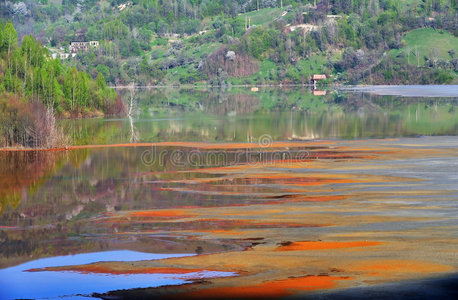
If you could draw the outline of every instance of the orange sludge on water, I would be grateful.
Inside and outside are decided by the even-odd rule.
[[[206,289],[200,290],[189,295],[192,298],[206,299],[221,298],[229,299],[233,298],[237,299],[264,298],[285,297],[293,294],[298,291],[307,291],[332,288],[336,285],[336,281],[341,280],[352,279],[348,277],[313,276],[306,276],[304,277],[291,278],[280,280],[267,282],[255,285],[247,286],[240,286],[236,288],[232,287],[223,287]]]
[[[429,262],[421,261],[406,260],[384,259],[379,260],[372,260],[368,261],[360,262],[349,268],[350,270],[355,271],[361,271],[376,272],[376,274],[388,276],[394,273],[436,273],[445,272],[453,270],[453,267]]]
[[[184,210],[155,210],[153,211],[138,211],[130,213],[131,218],[132,217],[152,217],[171,218],[185,218],[190,216],[189,212],[188,212]]]

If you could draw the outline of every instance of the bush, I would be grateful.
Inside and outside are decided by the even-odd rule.
[[[13,147],[19,145],[26,147],[45,147],[49,148],[64,145],[66,142],[62,133],[58,131],[55,123],[55,119],[52,111],[47,109],[42,103],[36,101],[28,103],[24,102],[17,97],[7,94],[5,94],[0,97],[0,147]]]
[[[448,72],[444,70],[441,70],[437,72],[435,78],[435,82],[439,84],[445,84],[450,82],[453,80],[453,76]]]

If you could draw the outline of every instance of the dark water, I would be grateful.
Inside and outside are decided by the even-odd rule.
[[[180,207],[219,207],[252,203],[277,191],[276,185],[266,181],[228,193],[224,184],[207,187],[205,192],[192,192],[181,182],[194,179],[196,175],[182,171],[203,167],[191,163],[209,155],[204,151],[196,153],[190,147],[168,146],[157,152],[144,153],[149,150],[141,147],[123,148],[83,149],[64,152],[0,152],[0,298],[42,298],[63,296],[82,297],[95,292],[183,283],[190,278],[210,278],[235,274],[213,272],[178,276],[171,274],[138,274],[121,277],[117,275],[77,274],[66,272],[29,273],[25,269],[113,260],[133,261],[156,259],[160,254],[191,255],[243,249],[243,243],[230,241],[195,240],[168,234],[168,225],[160,222],[145,225],[141,222],[117,223],[105,221],[105,214]],[[76,145],[108,144],[138,142],[257,142],[266,135],[275,141],[332,140],[340,141],[373,138],[400,138],[426,136],[450,136],[455,141],[458,130],[458,97],[431,98],[415,97],[380,96],[357,92],[329,92],[324,96],[317,96],[305,89],[278,90],[269,88],[256,93],[234,89],[230,91],[137,90],[133,93],[122,91],[124,100],[131,106],[131,117],[121,119],[61,120]],[[220,156],[205,164],[205,168],[247,163],[248,154],[240,155],[228,149],[223,160]],[[173,225],[175,230],[200,230],[209,224],[191,222]],[[247,184],[241,179],[227,185]],[[85,288],[68,288],[74,283]],[[94,253],[88,261],[84,253]],[[174,158],[176,150],[180,150],[180,157]],[[30,282],[30,290],[21,286]],[[199,174],[200,180],[211,175]],[[215,223],[214,228],[228,225]],[[44,281],[53,282],[50,286],[45,286]],[[449,175],[454,171],[442,168]],[[194,160],[182,160],[183,156]],[[421,139],[415,139],[421,146]]]

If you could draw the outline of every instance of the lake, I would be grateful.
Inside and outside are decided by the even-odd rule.
[[[120,119],[61,120],[60,124],[69,135],[73,146],[67,151],[0,151],[0,299],[33,298],[39,299],[109,297],[131,298],[162,296],[206,298],[276,298],[294,296],[333,298],[341,291],[353,293],[354,288],[369,289],[401,282],[407,284],[388,288],[397,291],[423,280],[447,280],[457,274],[458,196],[458,99],[457,86],[439,87],[371,87],[318,91],[301,88],[261,88],[257,93],[242,87],[227,89],[144,89],[119,91],[129,108],[130,116]],[[452,295],[452,290],[437,283],[431,293],[445,297]]]

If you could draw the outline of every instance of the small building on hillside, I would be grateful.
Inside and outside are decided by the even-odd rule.
[[[69,46],[69,50],[71,53],[86,52],[91,48],[98,48],[99,46],[99,42],[97,41],[92,41],[88,42],[71,42],[71,45]]]
[[[342,15],[327,15],[326,17],[329,19],[338,19],[342,18]]]
[[[98,48],[99,46],[99,42],[97,41],[90,41],[89,44],[90,47]]]
[[[314,74],[312,78],[313,81],[326,80],[327,76],[326,78],[326,75],[320,74]]]
[[[328,93],[326,91],[316,90],[314,90],[313,93],[314,96],[324,96]]]
[[[299,24],[291,26],[289,26],[290,33],[291,32],[293,32],[297,30],[301,30],[302,32],[302,33],[306,34],[313,31],[318,31],[319,26],[311,24],[307,24],[303,23],[305,24]]]
[[[60,49],[51,48],[50,51],[50,57],[53,59],[58,59],[65,60],[76,56],[78,54],[74,53],[67,53],[62,51],[64,50]]]
[[[312,84],[314,85],[314,89],[316,89],[316,83],[321,80],[325,80],[327,79],[326,75],[322,74],[314,74],[311,79]]]

